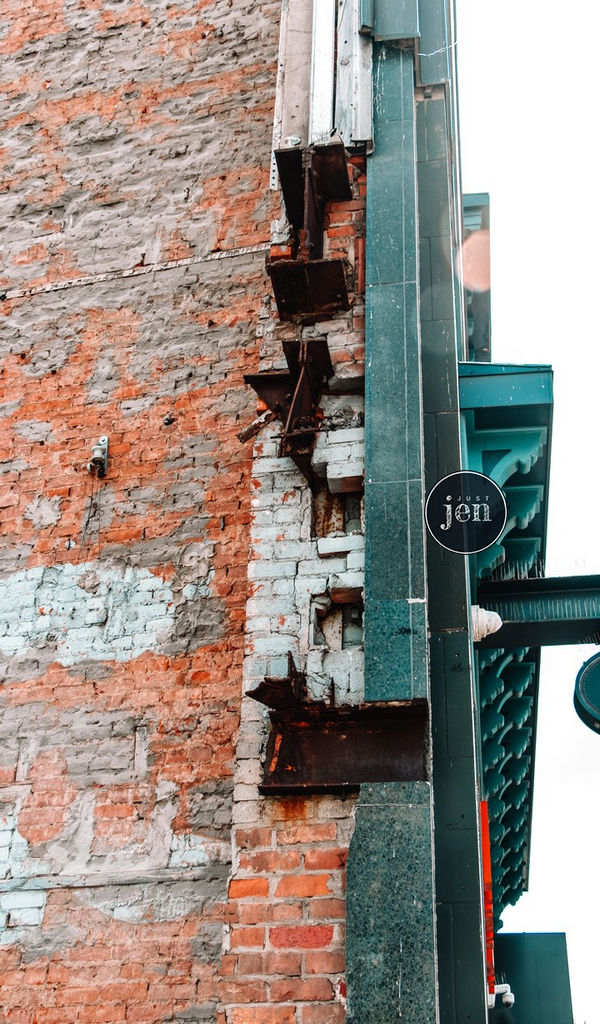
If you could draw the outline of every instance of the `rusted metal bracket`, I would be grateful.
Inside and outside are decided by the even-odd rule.
[[[271,279],[280,319],[308,323],[334,315],[337,311],[349,309],[349,303],[343,259],[324,259],[311,261],[282,259],[273,260],[267,259],[267,271]]]
[[[323,253],[324,210],[326,202],[337,201],[347,201],[352,198],[345,149],[342,140],[337,136],[327,143],[310,146],[303,150],[296,148],[275,150],[275,156],[288,220],[298,235],[297,241],[300,247],[299,256],[304,259],[319,260]]]
[[[315,436],[320,424],[318,405],[324,383],[334,374],[326,339],[313,339],[305,341],[284,341],[284,349],[289,371],[272,370],[244,376],[245,382],[251,385],[272,412],[284,425],[279,447],[279,456],[290,456],[314,490],[318,482],[311,465],[311,457]]]
[[[300,708],[307,701],[306,675],[297,670],[292,652],[288,652],[288,676],[281,678],[267,677],[253,689],[247,691],[246,695],[269,707],[280,711]]]
[[[293,657],[288,653],[288,675],[283,678],[267,678],[247,694],[270,708],[271,732],[268,740],[260,791],[266,794],[325,792],[350,792],[367,782],[400,781],[427,780],[428,712],[426,700],[387,703],[375,702],[353,706],[334,706],[332,689],[331,703],[308,700],[306,676],[296,668]]]
[[[344,145],[340,137],[334,137],[330,142],[301,149],[279,149],[275,154],[287,217],[294,232],[293,258],[267,258],[267,270],[271,278],[280,319],[307,322],[349,308],[343,259],[323,259],[324,210],[327,202],[350,200],[352,195],[349,183],[348,170]]]

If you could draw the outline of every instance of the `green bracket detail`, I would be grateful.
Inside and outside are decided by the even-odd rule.
[[[499,540],[492,546],[476,556],[476,570],[478,578],[488,575],[505,563],[506,555],[504,540],[514,529],[525,530],[537,514],[541,511],[544,494],[544,485],[537,485],[504,487],[508,513],[506,526]]]
[[[397,41],[417,38],[420,34],[418,5],[417,0],[361,0],[360,11],[360,31],[364,34],[371,34],[378,41]]]
[[[469,468],[481,472],[490,477],[501,487],[516,472],[526,474],[541,457],[547,442],[547,430],[543,427],[528,427],[509,430],[495,429],[482,431],[476,430],[468,435],[468,456]]]

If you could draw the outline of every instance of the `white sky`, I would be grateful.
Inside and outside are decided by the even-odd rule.
[[[597,251],[600,237],[600,192],[597,42],[600,37],[600,5],[592,0],[501,0],[456,0],[458,19],[459,100],[464,190],[490,192],[492,261],[492,359],[497,362],[548,363],[554,367],[555,401],[546,575],[600,574],[600,475],[598,455],[600,428],[600,270]],[[600,897],[598,878],[600,851],[600,737],[583,725],[573,710],[572,699],[577,670],[596,647],[547,648],[542,656],[530,890],[503,918],[508,931],[566,931],[574,1008],[575,1024],[600,1024],[598,985]]]

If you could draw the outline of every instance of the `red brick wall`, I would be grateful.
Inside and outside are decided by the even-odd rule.
[[[270,301],[264,258],[277,200],[268,190],[279,15],[278,3],[154,3],[63,0],[56,4],[4,4],[0,101],[4,264],[0,284],[0,613],[0,1019],[16,1023],[214,1020],[231,850],[230,836],[234,749],[239,719],[247,565],[251,451],[234,436],[255,410],[241,375],[256,366],[259,314]],[[101,433],[110,437],[108,474],[100,481],[84,468]]]
[[[333,1024],[343,1019],[344,859],[352,824],[352,802],[322,797],[301,802],[257,797],[264,720],[242,700],[245,614],[248,586],[253,455],[235,436],[254,416],[256,404],[242,374],[281,360],[281,339],[296,328],[279,324],[264,263],[280,198],[268,188],[279,25],[279,2],[63,0],[27,8],[6,0],[0,93],[3,264],[0,280],[0,1020],[18,1024],[138,1021]],[[353,309],[325,326],[339,389],[361,375],[364,357],[360,262],[364,191],[361,161],[354,161],[352,202],[328,210],[326,250],[346,258]],[[101,481],[87,471],[91,448],[103,433],[110,437],[108,473]],[[304,481],[297,473],[290,487],[304,510],[311,500]]]

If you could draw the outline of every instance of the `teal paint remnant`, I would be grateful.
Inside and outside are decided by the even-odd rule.
[[[429,0],[419,0],[420,41],[419,50],[421,83],[425,85],[442,83],[451,79],[454,60],[449,20],[451,16],[450,4],[445,0],[433,3]]]
[[[418,0],[361,0],[360,7],[360,31],[365,34],[373,35],[377,41],[392,41],[413,39],[419,35],[419,19]]]

